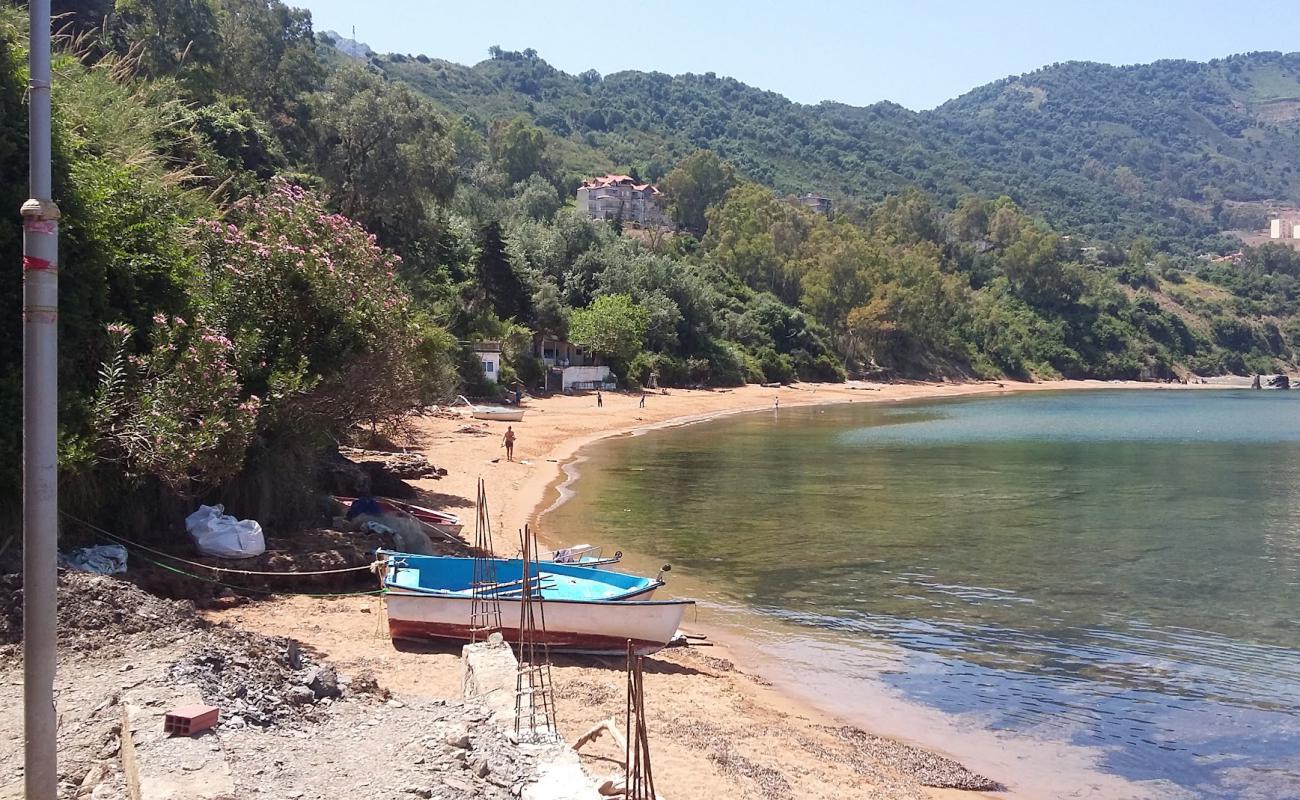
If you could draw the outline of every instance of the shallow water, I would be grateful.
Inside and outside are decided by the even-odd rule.
[[[548,516],[544,527],[665,559],[709,608],[743,606],[795,633],[771,638],[768,653],[817,670],[816,691],[830,697],[843,688],[843,713],[855,713],[850,683],[870,676],[904,696],[987,728],[1096,748],[1103,770],[1184,796],[1231,798],[1300,798],[1300,392],[1167,391],[1028,394],[917,405],[851,405],[761,413],[609,442],[589,450],[575,498]]]

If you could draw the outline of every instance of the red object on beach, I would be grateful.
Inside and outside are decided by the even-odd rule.
[[[192,736],[214,726],[218,721],[220,712],[218,708],[202,704],[194,704],[177,708],[166,714],[164,722],[164,733],[172,735]]]

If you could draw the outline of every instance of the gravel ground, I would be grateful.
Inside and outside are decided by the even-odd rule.
[[[973,772],[954,760],[901,742],[873,735],[852,727],[843,727],[833,731],[837,736],[854,746],[854,758],[877,765],[883,764],[911,776],[923,785],[934,788],[957,789],[971,791],[1000,791],[1006,788],[997,782]]]
[[[201,620],[190,603],[157,599],[129,582],[82,573],[60,575],[60,658],[56,699],[60,716],[60,800],[126,800],[126,788],[120,767],[119,742],[123,693],[161,704],[181,687],[195,686],[204,702],[222,708],[221,723],[210,734],[229,763],[240,797],[403,800],[418,798],[505,800],[516,796],[537,774],[528,747],[516,745],[488,721],[488,712],[480,703],[391,696],[371,674],[341,675],[325,660],[288,638],[265,636]],[[0,798],[21,797],[22,767],[21,583],[17,576],[0,576]],[[158,753],[156,766],[167,760],[166,750]]]

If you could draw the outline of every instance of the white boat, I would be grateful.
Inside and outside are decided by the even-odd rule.
[[[647,600],[661,582],[593,568],[543,563],[537,579],[542,600],[535,611],[545,624],[545,642],[552,650],[596,654],[625,654],[629,639],[639,654],[654,653],[673,640],[687,608],[695,604],[691,600]],[[410,555],[380,551],[385,563],[385,601],[391,638],[417,640],[468,641],[471,637],[471,611],[476,600],[467,585],[473,567],[460,563],[472,560]],[[502,633],[507,641],[518,640],[521,609],[520,560],[497,560],[496,598],[501,608]]]
[[[474,418],[491,421],[504,421],[513,422],[522,420],[525,409],[517,407],[486,405],[476,405],[463,396],[459,396],[456,401],[465,404],[467,413]]]
[[[505,421],[510,422],[521,421],[525,413],[523,409],[500,406],[473,406],[471,414],[473,418],[492,421]]]

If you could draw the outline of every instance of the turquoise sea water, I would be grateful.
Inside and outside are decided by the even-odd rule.
[[[1101,769],[1185,796],[1228,798],[1300,797],[1300,392],[1104,392],[1023,394],[917,405],[847,405],[746,415],[602,444],[589,451],[574,498],[547,517],[545,527],[666,560],[707,605],[739,606],[830,646],[829,651],[906,697],[993,729],[1095,748]],[[825,664],[824,692],[849,672],[838,662]]]

